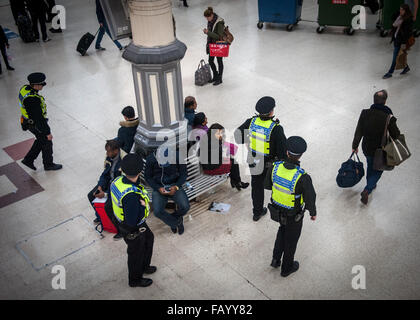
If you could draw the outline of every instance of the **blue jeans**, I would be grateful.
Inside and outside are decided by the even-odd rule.
[[[104,22],[102,27],[100,27],[100,29],[98,33],[95,48],[97,49],[99,48],[102,40],[105,33],[105,31],[112,40],[112,38],[109,29],[106,22]],[[122,47],[122,45],[116,40],[113,41],[120,50]]]
[[[393,73],[395,70],[397,58],[399,52],[401,48],[401,45],[396,45],[394,41],[394,47],[393,58],[391,66],[388,72],[389,74],[393,74]]]
[[[382,175],[383,171],[378,171],[373,169],[373,161],[374,157],[372,156],[366,156],[367,162],[367,186],[366,184],[365,190],[367,190],[369,194],[373,191],[372,190],[376,188],[377,184],[377,183],[380,179]]]
[[[182,217],[187,213],[190,208],[189,202],[186,194],[184,190],[180,189],[172,196],[167,196],[163,195],[158,191],[153,191],[152,198],[152,203],[154,214],[156,217],[160,219],[166,224],[172,228],[176,228],[182,221]],[[168,213],[165,209],[167,203],[170,198],[175,202],[177,206],[177,210],[172,214]]]

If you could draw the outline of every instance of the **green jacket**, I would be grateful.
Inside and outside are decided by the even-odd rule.
[[[210,42],[213,43],[217,41],[221,41],[224,34],[225,24],[223,19],[219,17],[218,17],[216,21],[212,31],[208,30],[208,32],[207,34],[210,39]]]

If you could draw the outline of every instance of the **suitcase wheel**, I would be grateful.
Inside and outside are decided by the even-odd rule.
[[[386,30],[381,30],[380,35],[381,37],[385,37],[388,36],[388,31]]]
[[[295,24],[289,24],[288,26],[287,24],[286,30],[289,32],[293,31],[294,25]]]
[[[258,29],[262,29],[263,27],[263,22],[259,22],[258,21],[257,26]]]
[[[350,36],[354,34],[355,32],[355,30],[353,28],[349,27],[347,28],[346,28],[343,30],[346,34]]]
[[[324,26],[319,26],[316,30],[317,33],[320,34],[324,32],[325,28]]]

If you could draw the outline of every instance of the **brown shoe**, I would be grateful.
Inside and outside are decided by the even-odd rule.
[[[364,190],[361,194],[361,202],[366,205],[368,204],[368,200],[369,194],[367,190]]]

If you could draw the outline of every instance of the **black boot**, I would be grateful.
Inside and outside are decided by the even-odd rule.
[[[189,7],[187,3],[187,0],[183,0],[183,6],[185,7]]]
[[[215,86],[220,85],[222,82],[222,73],[219,72],[218,76],[214,83],[212,84]]]
[[[213,83],[217,80],[218,76],[218,73],[213,71],[213,78],[208,81],[209,83]]]

